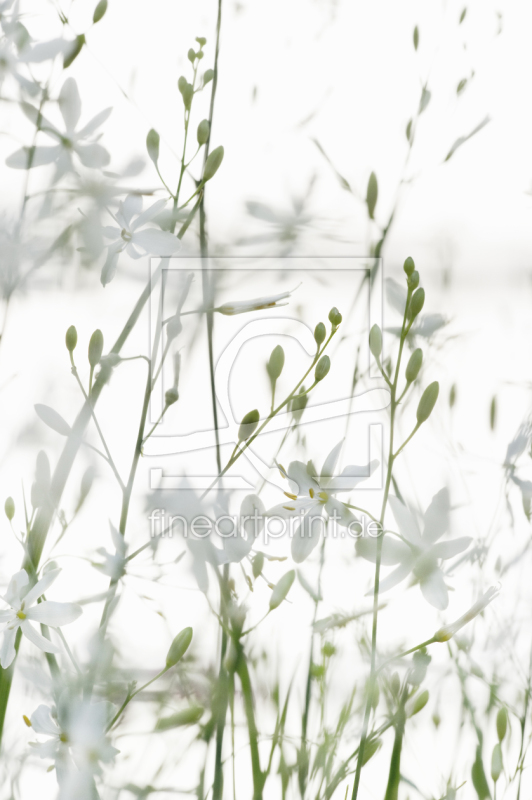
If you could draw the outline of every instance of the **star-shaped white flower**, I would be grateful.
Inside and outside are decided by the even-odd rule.
[[[299,564],[306,559],[317,545],[322,526],[322,516],[325,511],[328,518],[355,533],[360,525],[346,505],[334,496],[339,492],[352,491],[359,483],[367,479],[378,466],[378,461],[373,461],[368,465],[361,466],[357,465],[347,466],[337,477],[333,476],[343,442],[341,440],[327,456],[320,475],[310,460],[307,465],[299,461],[292,462],[286,472],[281,468],[282,475],[289,480],[292,492],[286,493],[288,500],[266,511],[266,516],[286,519],[297,516],[303,517],[294,531],[291,548],[294,561]]]
[[[83,612],[79,605],[71,603],[61,603],[50,601],[37,602],[59,575],[60,569],[51,570],[30,589],[28,573],[23,568],[13,576],[2,599],[9,605],[9,609],[0,611],[0,623],[5,623],[3,641],[0,651],[0,665],[5,669],[9,667],[15,658],[15,640],[19,627],[24,636],[44,652],[53,653],[59,652],[59,648],[49,640],[41,635],[32,625],[30,621],[56,628],[75,621]]]
[[[444,487],[433,498],[423,517],[423,533],[414,514],[396,497],[390,495],[389,502],[401,534],[401,540],[389,534],[384,534],[381,561],[382,565],[398,565],[380,584],[380,591],[384,592],[395,586],[412,573],[426,600],[437,609],[444,610],[449,605],[448,590],[439,562],[454,557],[468,548],[472,537],[462,537],[445,541],[437,541],[448,531],[450,520],[450,506],[448,490]],[[365,537],[359,539],[356,544],[357,553],[367,560],[375,562],[377,551],[377,538]]]

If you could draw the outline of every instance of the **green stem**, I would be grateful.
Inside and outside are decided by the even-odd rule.
[[[258,745],[258,733],[255,720],[254,707],[254,703],[250,677],[246,659],[242,649],[238,658],[237,672],[241,682],[244,700],[244,705],[248,728],[253,778],[253,800],[262,800],[263,792],[264,777],[260,765],[260,759]]]

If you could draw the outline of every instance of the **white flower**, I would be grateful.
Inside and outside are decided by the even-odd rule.
[[[11,608],[0,611],[0,623],[5,623],[3,642],[0,651],[0,663],[3,669],[9,668],[15,657],[15,639],[19,628],[28,639],[44,652],[53,653],[59,652],[59,648],[35,629],[29,620],[53,627],[59,627],[72,622],[80,616],[82,610],[77,604],[46,601],[37,604],[37,601],[58,577],[60,569],[51,570],[29,590],[29,577],[24,568],[13,576],[8,586],[6,593],[2,598]]]
[[[143,212],[142,207],[143,203],[141,195],[129,195],[120,205],[114,218],[119,227],[113,226],[104,227],[103,232],[106,237],[112,240],[108,247],[108,255],[101,274],[101,281],[104,286],[112,280],[115,274],[119,254],[125,250],[132,258],[137,259],[144,254],[149,254],[157,256],[170,256],[180,248],[180,241],[172,234],[154,227],[144,227],[149,223],[161,212],[166,204],[166,200],[158,200]]]
[[[311,461],[307,464],[297,461],[290,463],[287,473],[281,468],[282,475],[290,481],[292,492],[287,494],[287,501],[272,508],[265,513],[269,517],[278,517],[284,519],[297,516],[303,517],[294,532],[292,540],[292,557],[297,564],[303,562],[318,544],[320,531],[323,525],[322,515],[324,511],[335,522],[355,532],[355,524],[359,529],[359,523],[344,503],[335,498],[335,494],[339,492],[350,491],[372,474],[378,465],[378,461],[372,461],[369,465],[359,466],[347,466],[338,477],[332,477],[344,441],[340,441],[326,457],[320,476]]]
[[[380,584],[380,592],[387,591],[413,573],[426,600],[437,609],[444,610],[448,604],[448,591],[439,562],[453,557],[464,551],[470,545],[471,537],[462,537],[442,542],[438,541],[448,530],[450,506],[448,491],[445,487],[436,494],[423,516],[423,534],[416,518],[397,497],[390,496],[389,501],[401,535],[401,539],[397,539],[389,534],[384,534],[381,564],[386,565],[398,565]],[[356,542],[357,553],[368,560],[375,563],[377,550],[377,538],[363,537]]]
[[[125,574],[127,561],[126,557],[127,545],[124,536],[110,523],[111,536],[115,549],[115,553],[110,553],[104,548],[100,548],[96,551],[104,557],[104,564],[93,564],[99,571],[108,576],[114,581],[118,581]]]
[[[65,732],[61,730],[57,718],[57,714],[55,710],[41,703],[33,713],[30,718],[31,726],[35,733],[43,735],[47,737],[47,741],[30,743],[41,759],[51,759],[55,761],[65,761],[69,755],[69,749]]]
[[[39,123],[42,131],[58,142],[55,146],[37,146],[33,149],[26,147],[20,149],[6,159],[6,164],[12,168],[23,169],[56,163],[55,182],[66,173],[74,170],[73,153],[77,156],[84,166],[92,168],[101,168],[107,165],[111,159],[106,149],[96,141],[90,140],[95,132],[109,116],[112,110],[108,108],[98,114],[81,129],[76,130],[81,114],[81,101],[76,82],[73,78],[68,78],[63,85],[57,102],[65,125],[65,132],[59,131],[55,126],[39,113],[38,109],[27,103],[22,103],[21,108],[33,124]]]
[[[248,312],[287,305],[287,303],[282,303],[279,301],[289,298],[296,289],[270,296],[248,300],[228,302],[213,310],[222,314],[230,316]]]
[[[435,642],[445,642],[449,640],[463,627],[471,621],[483,611],[500,592],[501,584],[499,583],[490,587],[469,610],[456,621],[439,629],[434,636]]]

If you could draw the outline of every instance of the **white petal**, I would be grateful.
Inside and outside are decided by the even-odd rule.
[[[292,540],[291,551],[293,560],[297,563],[302,563],[311,553],[319,543],[320,535],[324,529],[324,523],[322,513],[323,505],[308,513],[296,529]]]
[[[16,613],[13,609],[4,610],[0,611],[0,623],[7,623],[12,621],[16,619]]]
[[[18,626],[12,629],[6,629],[4,632],[2,645],[0,649],[0,664],[3,669],[7,669],[12,663],[16,655],[15,646],[15,640]]]
[[[92,134],[105,122],[112,112],[112,106],[96,114],[82,129],[77,132],[77,137],[78,141],[81,139],[86,138]]]
[[[345,442],[343,438],[331,451],[324,462],[319,481],[321,487],[325,488],[329,482],[325,479],[333,477],[343,443]]]
[[[325,508],[332,522],[335,522],[342,526],[347,527],[353,523],[358,522],[357,518],[352,513],[346,506],[345,504],[333,497],[329,497],[328,501],[325,504]],[[355,532],[356,529],[354,525],[351,531]]]
[[[309,497],[307,498],[301,498],[294,501],[288,498],[283,503],[273,507],[264,513],[266,517],[279,517],[282,519],[287,519],[305,513],[311,508],[317,506],[318,502]]]
[[[287,474],[290,480],[294,483],[297,488],[294,493],[303,496],[309,496],[309,490],[312,489],[315,493],[319,492],[319,487],[317,482],[314,478],[314,476],[310,476],[307,470],[307,465],[299,461],[294,461],[290,463]]]
[[[68,78],[63,85],[59,95],[58,102],[61,114],[65,123],[67,133],[73,133],[81,115],[81,101],[76,82],[73,78]]]
[[[79,605],[72,603],[62,603],[50,601],[45,601],[34,606],[26,612],[27,618],[46,625],[57,627],[68,624],[76,620],[81,615],[82,610]]]
[[[379,466],[379,460],[372,460],[370,464],[362,465],[352,465],[345,467],[341,474],[333,479],[327,487],[328,491],[349,491],[355,489],[357,485],[370,477]]]
[[[384,580],[380,581],[380,592],[384,592],[394,587],[408,576],[412,568],[412,562],[406,561],[400,565],[390,573],[386,577]]]
[[[420,581],[420,586],[424,597],[431,605],[440,610],[446,609],[449,603],[448,592],[444,579],[443,573],[439,569],[435,569],[425,578]]]
[[[228,562],[234,563],[238,563],[249,554],[250,551],[253,544],[253,537],[246,539],[240,534],[238,533],[235,535],[224,538],[223,543],[224,552]]]
[[[125,224],[124,227],[129,228],[131,223],[132,217],[141,213],[142,209],[143,201],[141,196],[136,194],[129,194],[121,204],[119,212],[123,218]]]
[[[148,254],[159,256],[171,255],[181,248],[180,241],[171,233],[153,228],[139,231],[134,233],[132,241],[137,246],[141,246]]]
[[[32,643],[45,652],[52,653],[56,653],[60,652],[59,648],[49,640],[36,631],[27,619],[26,620],[22,620],[20,626],[24,634]]]
[[[26,588],[29,583],[29,578],[26,570],[23,569],[13,575],[9,583],[4,599],[11,605],[20,601]]]
[[[89,144],[76,144],[74,149],[83,165],[90,168],[101,168],[109,164],[110,160],[110,156],[107,150],[101,145],[97,143],[93,143]]]
[[[31,148],[23,147],[9,156],[6,160],[6,165],[12,168],[19,169],[27,169],[31,158],[31,168],[49,164],[55,162],[61,153],[61,148],[59,145],[43,146],[36,147],[31,155]]]
[[[240,510],[240,519],[242,527],[246,534],[253,537],[257,536],[264,529],[265,508],[261,498],[254,494],[250,494],[243,499]],[[252,519],[244,519],[249,516]]]
[[[423,539],[426,541],[435,542],[449,529],[450,515],[450,502],[448,489],[444,486],[433,498],[424,515],[424,526]]]
[[[138,216],[132,224],[130,229],[133,231],[137,230],[153,219],[155,217],[164,209],[167,203],[166,199],[160,199],[154,203]]]
[[[37,733],[52,736],[58,736],[61,732],[57,723],[52,716],[51,708],[41,703],[32,714],[30,718],[33,730]]]
[[[388,302],[399,314],[403,315],[405,310],[407,295],[406,287],[398,283],[393,278],[388,278],[386,281],[386,297]]]
[[[115,226],[103,226],[101,230],[105,237],[113,240],[120,239],[121,233],[121,229]]]
[[[410,549],[405,543],[390,535],[384,535],[384,538],[381,553],[381,564],[385,566],[391,566],[408,560],[411,555]],[[377,553],[377,545],[378,539],[375,537],[365,536],[358,539],[356,543],[356,554],[375,564]]]
[[[421,533],[416,519],[414,516],[398,498],[394,496],[389,496],[389,503],[402,536],[416,546],[421,546]]]
[[[462,537],[443,542],[439,542],[433,545],[430,549],[430,553],[437,558],[446,559],[451,558],[466,550],[473,539],[470,537]]]
[[[25,606],[26,612],[38,599],[52,585],[59,575],[61,569],[54,569],[44,575],[24,597]]]

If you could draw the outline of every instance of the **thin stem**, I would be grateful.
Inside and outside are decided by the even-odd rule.
[[[165,667],[155,676],[142,686],[133,692],[128,694],[125,700],[109,724],[106,729],[106,733],[112,729],[121,716],[128,704],[141,692],[153,683],[170,669],[169,667]]]

